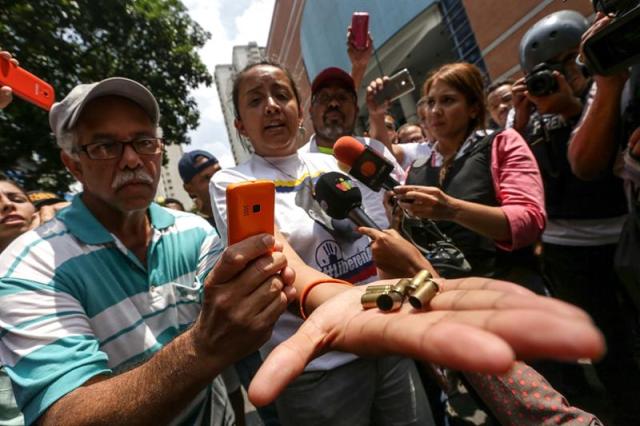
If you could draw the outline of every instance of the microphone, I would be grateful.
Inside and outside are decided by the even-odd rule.
[[[343,136],[336,141],[333,148],[333,152],[336,159],[350,167],[349,174],[372,190],[378,192],[382,188],[389,190],[400,184],[390,175],[394,169],[394,165],[376,151],[361,143],[356,139],[350,136]]]
[[[362,196],[359,189],[348,176],[338,172],[329,172],[320,176],[315,184],[314,193],[314,197],[324,211],[331,217],[339,220],[348,218],[357,225],[381,230],[379,226],[367,215],[361,207],[362,203]]]

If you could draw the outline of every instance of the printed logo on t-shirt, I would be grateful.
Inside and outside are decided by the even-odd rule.
[[[315,257],[316,263],[322,272],[332,277],[345,280],[354,283],[361,282],[377,273],[372,257],[371,252],[366,246],[351,257],[344,257],[343,251],[336,241],[332,240],[326,240],[321,242],[316,250]]]

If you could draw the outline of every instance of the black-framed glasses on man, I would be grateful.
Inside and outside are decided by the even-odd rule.
[[[351,92],[339,91],[332,94],[330,93],[324,92],[314,95],[312,99],[312,103],[317,103],[321,105],[327,105],[333,100],[337,101],[338,103],[343,104],[350,102],[354,100],[354,96]]]
[[[128,141],[109,140],[109,139],[96,141],[79,147],[77,150],[85,153],[90,159],[97,160],[103,160],[120,158],[126,145],[130,145],[138,155],[155,155],[162,152],[164,141],[162,138],[148,137],[143,137]]]

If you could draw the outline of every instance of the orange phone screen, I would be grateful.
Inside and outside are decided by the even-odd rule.
[[[257,180],[231,184],[227,187],[226,192],[228,237],[228,244],[232,245],[251,236],[263,233],[274,234],[274,220],[275,186],[271,180]]]

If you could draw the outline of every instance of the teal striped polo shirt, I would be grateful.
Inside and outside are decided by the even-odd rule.
[[[223,247],[215,230],[203,219],[193,214],[175,211],[151,204],[148,211],[152,227],[152,238],[147,253],[147,265],[143,265],[138,258],[100,224],[83,203],[80,196],[76,196],[70,207],[59,212],[55,219],[15,240],[0,256],[0,359],[12,380],[17,402],[24,414],[26,423],[31,424],[54,402],[96,375],[117,373],[128,369],[145,360],[186,329],[196,318],[200,310],[204,278],[218,259]],[[211,392],[211,388],[204,390],[182,415],[176,423],[197,423],[210,413]]]

